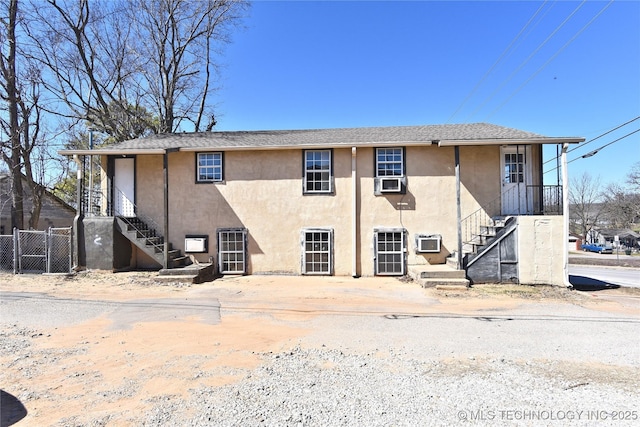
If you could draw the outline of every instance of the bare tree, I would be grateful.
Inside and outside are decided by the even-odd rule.
[[[111,136],[113,141],[121,141],[138,137],[148,133],[154,124],[151,116],[142,105],[144,92],[136,82],[136,77],[141,71],[131,59],[131,24],[121,21],[125,4],[115,1],[103,2],[55,0],[36,1],[30,6],[28,18],[30,24],[26,28],[32,48],[32,59],[38,61],[52,77],[44,81],[46,89],[57,102],[49,112],[60,115],[82,125],[87,124]]]
[[[0,114],[0,124],[4,134],[8,135],[8,139],[2,142],[2,158],[9,167],[12,185],[12,226],[25,229],[25,194],[22,182],[26,182],[29,192],[30,209],[28,213],[28,228],[37,228],[46,187],[45,182],[45,170],[49,170],[48,177],[53,179],[52,167],[51,140],[43,124],[44,103],[41,93],[43,80],[40,67],[33,60],[29,52],[29,47],[24,41],[25,20],[17,0],[8,0],[0,2],[3,11],[7,12],[6,17],[2,18],[2,32],[0,36],[3,48],[0,57],[1,100],[7,105],[8,117]]]
[[[633,164],[631,169],[627,177],[627,183],[630,187],[632,192],[640,193],[640,161]]]
[[[100,1],[82,0],[32,0],[29,18],[33,25],[27,26],[35,57],[52,76],[46,83],[46,88],[65,108],[56,108],[51,110],[83,125],[88,125],[111,136],[112,141],[128,140],[153,132],[174,132],[184,120],[192,123],[196,130],[211,129],[215,123],[211,101],[213,74],[216,68],[215,56],[216,48],[228,41],[230,28],[240,20],[248,5],[245,0],[141,0],[134,2],[123,0]]]
[[[12,189],[11,222],[13,227],[24,228],[22,179],[20,178],[21,168],[21,160],[20,133],[18,113],[19,95],[17,85],[16,66],[17,46],[16,33],[18,14],[18,1],[14,0],[2,1],[2,32],[0,36],[2,44],[2,53],[0,57],[0,71],[2,79],[2,92],[0,96],[6,105],[9,114],[8,122],[3,115],[2,120],[3,135],[8,135],[8,140],[2,140],[2,156],[8,166],[12,181]]]
[[[603,199],[605,203],[605,212],[608,220],[614,228],[629,228],[639,220],[640,216],[640,162],[634,164],[627,177],[628,188],[616,183],[607,185],[603,194]]]
[[[603,213],[603,205],[601,202],[601,190],[599,178],[592,178],[590,174],[584,173],[583,175],[572,180],[569,196],[571,228],[587,239],[591,231],[599,226]]]
[[[154,112],[159,118],[159,133],[175,132],[185,120],[192,123],[196,131],[211,130],[215,124],[215,118],[210,99],[213,89],[213,76],[217,68],[215,57],[216,49],[229,41],[230,29],[239,22],[248,6],[248,2],[241,0],[203,0],[195,2],[187,0],[143,0],[130,4],[129,19],[134,25],[139,44],[136,50],[140,52],[139,62],[143,68],[145,83],[149,90],[149,102],[154,104]]]

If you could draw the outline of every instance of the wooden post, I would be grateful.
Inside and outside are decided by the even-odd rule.
[[[462,261],[462,240],[461,207],[460,173],[460,161],[459,146],[454,146],[455,158],[455,168],[456,190],[457,221],[457,269],[460,270],[463,268]]]

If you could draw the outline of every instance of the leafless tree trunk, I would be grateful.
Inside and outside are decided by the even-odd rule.
[[[16,35],[18,4],[18,0],[9,0],[9,3],[3,2],[3,9],[8,12],[6,17],[2,14],[2,48],[2,55],[0,55],[0,71],[2,75],[2,100],[6,103],[9,114],[9,122],[2,121],[4,134],[9,136],[8,141],[2,141],[2,155],[10,170],[12,186],[12,196],[11,217],[12,227],[24,228],[23,193],[21,174],[21,160],[20,131],[18,121],[18,109],[19,97],[16,82],[16,62],[17,46]],[[5,44],[9,46],[5,52]]]
[[[37,228],[45,192],[44,180],[45,182],[44,170],[51,157],[49,153],[49,142],[42,132],[42,104],[40,93],[42,83],[40,70],[27,55],[23,44],[18,44],[18,40],[24,40],[16,35],[17,30],[23,35],[23,16],[18,7],[18,0],[0,3],[8,11],[7,20],[3,20],[3,42],[7,41],[8,49],[4,49],[0,61],[0,70],[2,82],[2,98],[9,112],[9,121],[0,116],[0,122],[9,139],[2,147],[2,157],[10,167],[12,186],[13,226],[24,229],[25,199],[23,180],[30,190],[29,195],[30,206],[28,222],[28,228]]]

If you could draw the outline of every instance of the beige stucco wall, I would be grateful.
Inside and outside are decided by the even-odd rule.
[[[518,241],[519,275],[521,284],[547,284],[560,286],[564,285],[564,266],[565,236],[562,216],[519,216],[518,221]]]
[[[184,250],[184,237],[188,234],[209,235],[209,253],[195,255],[201,262],[217,256],[216,229],[241,226],[248,229],[248,273],[280,273],[301,274],[301,230],[305,228],[331,228],[334,232],[334,274],[351,276],[353,254],[352,231],[353,197],[351,171],[352,151],[350,147],[332,150],[335,190],[333,195],[303,195],[303,150],[228,151],[224,153],[224,183],[196,184],[196,152],[177,152],[169,154],[169,240],[175,248]],[[406,147],[407,194],[374,195],[374,148],[359,148],[356,152],[357,174],[357,275],[368,276],[374,274],[374,228],[404,228],[407,232],[407,264],[442,263],[457,247],[457,234],[454,148],[433,146]],[[499,146],[483,147],[464,147],[460,148],[461,170],[461,201],[463,217],[500,195]],[[163,225],[163,188],[162,155],[145,155],[136,157],[136,201],[139,211]],[[443,248],[439,254],[416,254],[415,250],[415,234],[441,234]]]

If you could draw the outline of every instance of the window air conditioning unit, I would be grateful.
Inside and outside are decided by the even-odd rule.
[[[204,253],[208,251],[208,236],[194,236],[186,235],[185,238],[184,248],[185,253]]]
[[[417,252],[422,253],[436,253],[440,252],[441,244],[441,235],[418,235],[416,238],[416,246]]]
[[[379,177],[380,183],[380,192],[387,193],[398,193],[402,191],[402,177]]]

